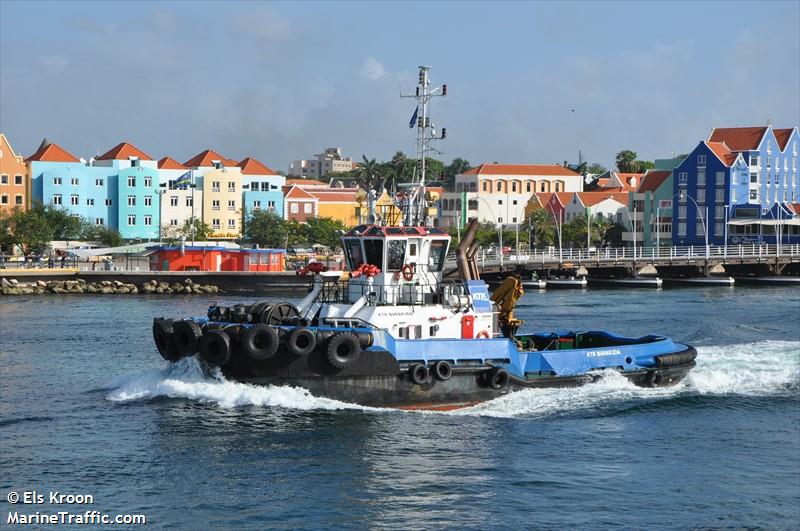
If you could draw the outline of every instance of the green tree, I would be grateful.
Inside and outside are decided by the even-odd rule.
[[[18,209],[9,214],[4,214],[0,220],[0,231],[2,231],[2,242],[4,247],[19,246],[25,254],[33,253],[42,254],[47,250],[50,241],[54,239],[53,230],[44,214],[44,207],[35,204],[35,208],[25,211]]]
[[[378,171],[379,169],[379,165],[374,158],[369,160],[365,155],[362,155],[362,161],[357,171],[358,182],[361,187],[366,190],[374,189],[378,183],[379,175]]]
[[[310,244],[321,244],[334,249],[341,247],[340,239],[342,234],[346,231],[346,226],[340,221],[325,217],[314,218],[308,219],[305,225],[305,231],[306,241]]]
[[[273,213],[265,210],[254,210],[245,221],[244,232],[244,238],[247,242],[268,248],[285,248],[288,233],[285,220]]]
[[[636,157],[637,159],[637,153],[629,150],[624,150],[617,153],[615,161],[618,171],[625,173],[629,173],[636,172],[638,167]]]
[[[586,170],[588,174],[592,174],[597,175],[605,173],[607,170],[605,167],[598,163],[593,163],[588,166]]]
[[[89,229],[83,237],[86,239],[96,241],[107,247],[115,247],[123,245],[123,238],[118,230],[112,229],[103,225],[94,226]]]
[[[448,186],[452,189],[455,182],[455,176],[463,173],[471,168],[470,163],[465,159],[459,157],[454,159],[444,170],[445,179]]]
[[[550,211],[544,208],[539,208],[532,211],[529,217],[526,229],[532,240],[530,243],[532,248],[542,248],[557,244],[557,228],[553,217]]]
[[[212,232],[211,227],[198,218],[193,218],[195,219],[186,220],[178,231],[177,236],[182,237],[187,241],[206,241]]]

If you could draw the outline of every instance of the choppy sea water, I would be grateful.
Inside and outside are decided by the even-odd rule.
[[[800,515],[800,289],[735,287],[639,291],[598,290],[525,294],[518,309],[527,329],[607,329],[624,334],[664,333],[699,347],[698,366],[680,386],[667,389],[641,389],[618,377],[578,389],[522,391],[472,408],[448,413],[408,412],[360,407],[313,396],[299,389],[251,386],[203,376],[192,359],[171,366],[159,359],[149,331],[153,316],[202,315],[209,302],[253,302],[256,298],[77,296],[1,299],[0,308],[0,528],[10,510],[45,511],[51,507],[10,505],[5,493],[29,490],[92,494],[101,512],[146,514],[149,527],[178,529],[353,528],[650,528],[743,527],[796,530]]]

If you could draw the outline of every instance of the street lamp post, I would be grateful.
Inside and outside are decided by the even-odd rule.
[[[680,199],[687,198],[692,201],[696,208],[698,216],[699,216],[703,225],[704,232],[705,246],[705,256],[707,260],[709,257],[710,251],[708,239],[708,226],[706,221],[708,214],[708,207],[706,207],[706,217],[703,217],[702,212],[700,208],[698,203],[690,196],[681,191],[678,195],[680,196]]]
[[[559,261],[563,263],[563,257],[562,236],[561,225],[560,221],[556,215],[551,205],[548,203],[547,207],[553,217],[556,224],[559,242]]]
[[[627,206],[625,206],[625,212],[628,217],[631,224],[631,228],[633,245],[633,257],[634,263],[637,255],[636,236],[636,228],[635,219],[637,211],[635,202],[634,201],[633,216],[631,218],[631,214]]]

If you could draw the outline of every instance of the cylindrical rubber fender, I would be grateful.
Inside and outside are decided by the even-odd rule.
[[[221,366],[225,364],[229,361],[231,352],[231,338],[225,331],[219,330],[211,330],[202,336],[199,342],[199,354],[201,359],[210,365],[215,366]]]
[[[286,342],[287,348],[293,355],[300,356],[304,356],[310,354],[316,347],[317,343],[317,339],[314,333],[309,328],[303,327],[292,329],[286,336]]]
[[[661,372],[656,370],[657,371],[651,371],[648,375],[648,384],[653,387],[659,386],[663,381],[663,376]]]
[[[356,334],[360,344],[362,348],[367,348],[373,345],[374,339],[372,333],[368,332],[357,332]]]
[[[509,383],[510,377],[506,370],[498,367],[487,371],[486,376],[486,383],[491,389],[498,390],[505,388]]]
[[[355,335],[350,333],[338,333],[331,337],[327,345],[326,351],[327,359],[331,365],[339,369],[343,369],[354,364],[360,355],[361,349],[359,342]]]
[[[174,343],[172,321],[170,320],[158,319],[153,322],[152,330],[154,341],[158,350],[160,355],[167,361],[176,361],[180,357]]]
[[[411,380],[414,384],[421,385],[427,382],[430,375],[430,372],[427,366],[423,364],[414,364],[408,369],[409,376]]]
[[[265,302],[259,302],[250,306],[248,312],[250,316],[250,322],[256,323],[260,322],[259,319],[260,314],[264,308],[269,306],[269,303]]]
[[[433,373],[436,378],[441,381],[445,381],[449,379],[452,375],[452,368],[450,364],[446,361],[438,361],[433,364]]]
[[[316,334],[317,342],[319,344],[325,343],[336,333],[331,330],[318,330]]]
[[[198,352],[198,343],[203,334],[200,325],[196,322],[192,320],[184,320],[173,322],[173,340],[178,354],[183,357],[192,356]]]
[[[251,327],[247,327],[240,335],[240,339],[243,350],[248,357],[255,360],[265,360],[274,356],[278,349],[279,343],[278,331],[273,327],[262,324],[258,324]]]

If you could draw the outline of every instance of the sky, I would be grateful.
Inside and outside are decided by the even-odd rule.
[[[85,159],[128,140],[155,158],[170,156],[182,162],[208,147],[233,160],[253,156],[274,169],[286,171],[293,159],[310,158],[325,147],[342,146],[345,155],[389,160],[396,151],[415,152],[415,132],[407,127],[415,103],[398,95],[414,89],[418,64],[430,65],[433,84],[447,83],[449,96],[433,100],[433,123],[447,129],[447,140],[439,144],[442,161],[462,157],[473,163],[557,163],[577,161],[579,149],[585,160],[611,166],[617,152],[627,148],[650,160],[689,151],[715,127],[774,124],[777,128],[800,125],[800,1],[766,2],[353,2],[49,2],[0,0],[0,126],[18,153],[31,155],[44,137]]]

